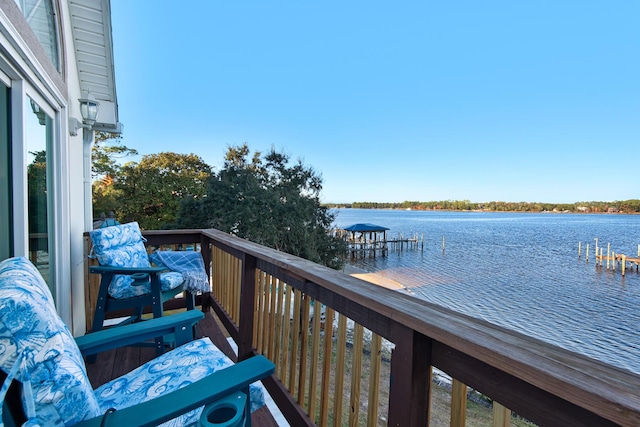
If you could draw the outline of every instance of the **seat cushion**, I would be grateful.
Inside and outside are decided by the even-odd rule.
[[[144,244],[144,240],[137,222],[126,223],[90,231],[89,234],[92,241],[94,255],[102,266],[143,268],[147,268],[151,266]],[[128,275],[114,275],[107,292],[114,298],[124,299],[146,294],[150,292],[150,285],[149,281],[132,285],[135,281]],[[184,282],[181,274],[173,272],[160,274],[161,287],[163,291],[173,289],[179,286]]]
[[[124,299],[146,294],[150,292],[151,288],[149,279],[141,283],[138,282],[134,284],[134,280],[130,276],[124,275],[114,275],[114,276],[109,286],[108,292],[113,298]],[[160,275],[161,290],[166,291],[177,288],[184,282],[183,274],[176,272],[165,272]]]
[[[27,259],[22,257],[8,259],[0,262],[0,366],[5,373],[9,372],[16,363],[20,364],[15,378],[22,382],[25,388],[31,387],[38,421],[40,425],[71,425],[83,419],[99,415],[99,406],[87,377],[84,362],[80,352],[70,332],[56,312],[52,296],[47,285],[38,271]]]
[[[143,365],[127,374],[105,384],[94,391],[103,412],[110,408],[120,409],[138,404],[151,399],[158,395],[163,395],[197,381],[218,370],[231,366],[233,362],[212,343],[209,338],[203,338],[183,345]],[[166,423],[162,426],[184,426],[198,421],[202,408],[199,408]],[[264,405],[264,397],[263,390],[260,384],[251,384],[250,389],[251,409],[252,411]]]

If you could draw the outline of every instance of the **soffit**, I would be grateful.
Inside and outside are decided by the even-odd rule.
[[[81,90],[90,92],[100,103],[98,117],[93,129],[120,132],[120,124],[118,120],[118,111],[115,80],[111,19],[110,0],[69,0],[69,6],[74,46]]]

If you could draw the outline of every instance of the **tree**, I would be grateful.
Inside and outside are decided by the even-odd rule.
[[[121,166],[118,160],[130,156],[139,154],[135,149],[131,149],[121,144],[121,140],[120,135],[106,132],[97,132],[92,150],[92,164],[91,168],[93,181],[92,186],[93,212],[94,217],[98,217],[101,213],[105,213],[118,208],[119,200],[119,195],[112,185],[120,173]]]
[[[322,178],[315,170],[302,164],[300,160],[291,164],[288,156],[273,149],[263,156],[258,151],[251,156],[247,144],[236,147],[230,147],[225,158],[223,169],[209,179],[207,197],[200,200],[188,199],[181,204],[180,218],[176,225],[183,228],[215,228],[261,244],[335,268],[342,267],[345,248],[342,240],[327,234],[335,218],[326,207],[321,206],[319,197],[322,187]]]
[[[47,162],[46,150],[42,150],[28,153],[33,155],[33,161],[27,166],[28,188],[28,203],[29,221],[29,234],[46,233],[48,228],[47,223],[47,178],[46,176]]]
[[[196,200],[203,198],[206,193],[207,180],[211,174],[211,167],[195,154],[180,154],[169,152],[142,156],[140,163],[130,162],[120,167],[118,177],[113,183],[113,188],[117,193],[117,207],[118,219],[122,222],[137,221],[143,229],[156,229],[165,228],[177,220],[180,201],[185,198]]]

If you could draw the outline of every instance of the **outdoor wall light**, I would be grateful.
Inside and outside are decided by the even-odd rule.
[[[95,98],[89,91],[82,91],[82,98],[78,99],[80,103],[80,111],[83,119],[81,124],[78,119],[72,118],[69,119],[69,131],[71,136],[76,136],[79,128],[85,128],[90,130],[95,123],[98,113],[99,102]]]
[[[37,117],[40,125],[46,125],[46,114],[40,107],[33,99],[30,99],[30,104],[33,112]]]

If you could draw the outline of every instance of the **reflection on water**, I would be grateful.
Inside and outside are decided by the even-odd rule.
[[[636,257],[640,240],[640,215],[608,215],[434,212],[343,209],[338,211],[337,226],[346,226],[359,222],[368,222],[390,228],[389,239],[401,234],[425,236],[424,250],[392,252],[386,257],[360,259],[354,262],[357,267],[388,277],[410,287],[416,296],[463,313],[497,324],[629,370],[640,374],[640,274],[633,270],[622,277],[619,269],[615,272],[595,267],[594,254],[595,238],[605,250],[608,242],[614,252]],[[588,243],[591,254],[588,264],[583,253]],[[578,242],[582,242],[582,256],[578,258]],[[442,247],[443,235],[446,242],[444,251]]]

